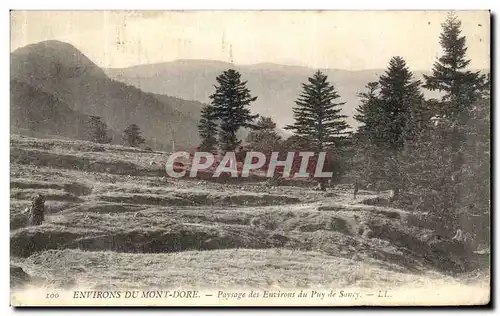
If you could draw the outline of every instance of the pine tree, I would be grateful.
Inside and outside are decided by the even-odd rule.
[[[360,128],[359,132],[363,134],[371,143],[383,148],[394,150],[399,150],[403,145],[405,132],[411,127],[409,120],[412,115],[417,115],[416,110],[423,101],[423,96],[419,88],[421,82],[413,79],[413,75],[409,70],[403,58],[399,57],[394,57],[390,60],[388,69],[384,75],[380,76],[378,82],[372,82],[367,85],[367,92],[359,94],[361,98],[361,104],[354,118],[363,124]]]
[[[145,143],[145,139],[141,136],[141,132],[139,127],[135,124],[131,124],[124,130],[122,139],[131,147],[136,147],[140,145],[141,144]]]
[[[443,199],[447,199],[449,207],[445,209],[447,218],[452,221],[451,226],[456,227],[460,225],[457,212],[463,204],[462,200],[465,194],[460,188],[463,187],[466,176],[464,172],[472,162],[467,162],[467,149],[465,145],[468,139],[469,128],[473,121],[474,109],[488,92],[489,81],[485,75],[467,70],[470,61],[467,57],[466,37],[461,35],[461,22],[454,14],[450,14],[447,19],[442,25],[442,32],[439,39],[443,50],[443,55],[434,63],[431,76],[424,76],[426,82],[424,87],[432,91],[439,91],[443,93],[442,99],[438,102],[434,102],[433,112],[439,120],[446,146],[450,146],[448,161],[450,168],[447,179],[443,186],[451,193],[443,195]]]
[[[360,164],[363,181],[371,182],[377,185],[384,184],[390,185],[397,194],[404,184],[401,175],[400,164],[397,159],[398,153],[403,147],[406,137],[414,137],[415,129],[424,128],[424,122],[427,117],[422,113],[424,100],[419,88],[421,82],[415,79],[402,57],[394,57],[390,60],[388,68],[384,75],[380,76],[378,81],[369,83],[366,87],[368,91],[360,94],[361,104],[354,118],[363,124],[358,131],[357,141],[358,147],[358,153],[356,159]]]
[[[488,81],[485,75],[480,74],[480,72],[472,72],[466,69],[470,62],[466,57],[467,49],[465,36],[461,36],[461,22],[454,14],[450,14],[447,19],[442,25],[443,30],[440,36],[440,41],[443,51],[443,55],[435,62],[430,76],[424,75],[425,81],[424,88],[434,91],[444,92],[442,99],[441,107],[436,110],[436,114],[447,118],[457,122],[466,119],[462,114],[467,111],[471,104],[480,98],[484,93],[488,86]]]
[[[102,121],[100,117],[96,116],[90,116],[87,125],[88,129],[87,130],[87,139],[93,142],[106,144],[111,142],[112,138],[108,136],[108,131],[107,124]]]
[[[241,81],[241,74],[233,69],[229,69],[216,78],[218,85],[215,86],[216,92],[210,96],[211,104],[214,109],[214,117],[219,120],[220,124],[219,137],[219,145],[223,151],[233,151],[241,144],[241,140],[237,140],[236,133],[241,127],[255,128],[254,121],[259,115],[252,115],[248,106],[258,98],[256,97],[251,97],[250,90],[246,87],[247,81]]]
[[[217,130],[218,126],[215,120],[215,116],[214,107],[210,105],[207,105],[202,108],[200,121],[198,127],[200,137],[202,141],[199,147],[200,151],[206,151],[211,152],[217,149]]]
[[[415,110],[419,109],[423,101],[423,96],[420,89],[421,82],[413,79],[414,77],[408,68],[405,61],[402,57],[394,57],[390,60],[388,69],[385,75],[380,76],[379,82],[380,86],[380,92],[379,97],[383,103],[384,121],[382,126],[383,135],[389,148],[394,151],[399,150],[403,147],[404,140],[404,136],[406,129],[411,127],[409,121],[412,115],[421,115]]]
[[[460,151],[461,144],[465,141],[465,132],[464,127],[469,119],[472,104],[483,97],[485,93],[488,89],[489,81],[485,75],[480,74],[480,72],[472,72],[466,69],[470,62],[466,57],[467,48],[465,36],[461,36],[461,22],[454,14],[450,14],[447,19],[442,25],[443,30],[440,36],[440,41],[443,51],[443,55],[434,64],[431,76],[424,76],[426,82],[424,87],[432,91],[439,91],[444,93],[441,102],[436,103],[434,111],[436,116],[438,116],[450,127],[449,139],[452,149],[455,154],[451,162],[454,166],[453,173],[457,174],[463,163],[463,157]],[[458,177],[454,177],[455,182],[459,182]]]
[[[303,84],[303,91],[295,103],[297,105],[293,110],[295,122],[291,125],[287,125],[285,129],[294,131],[296,136],[308,143],[309,149],[320,151],[333,149],[341,144],[342,140],[349,135],[349,126],[344,119],[348,116],[340,114],[341,110],[340,107],[346,102],[335,103],[334,101],[340,97],[335,90],[334,86],[327,81],[328,77],[318,70],[312,77],[308,78],[309,84]]]
[[[253,150],[262,152],[267,153],[277,150],[280,145],[281,140],[281,136],[278,135],[276,131],[276,124],[271,117],[261,117],[256,125],[256,129],[249,132],[247,139],[249,146]]]
[[[328,82],[328,77],[318,70],[312,77],[308,78],[308,83],[303,84],[303,91],[295,103],[296,105],[293,110],[295,122],[291,125],[287,125],[285,129],[294,131],[294,135],[297,140],[296,144],[304,144],[308,148],[299,148],[320,152],[327,151],[329,160],[326,171],[333,171],[338,163],[345,140],[350,135],[349,126],[345,121],[346,115],[340,114],[342,105],[346,102],[334,103],[340,97],[337,93],[334,86]],[[325,190],[324,178],[319,178],[319,185],[320,190]]]

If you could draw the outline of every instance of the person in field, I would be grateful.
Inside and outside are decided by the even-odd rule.
[[[45,204],[44,206],[45,200],[45,198],[41,195],[39,194],[33,198],[31,206],[28,211],[29,211],[28,218],[28,226],[37,226],[42,224],[44,220]]]
[[[353,199],[356,199],[358,191],[359,191],[359,184],[358,180],[355,180],[353,187]]]

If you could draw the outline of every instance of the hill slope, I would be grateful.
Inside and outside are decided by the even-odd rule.
[[[484,303],[489,294],[489,256],[470,252],[456,243],[441,238],[441,227],[429,224],[427,214],[379,205],[366,205],[371,199],[387,197],[387,192],[360,191],[354,199],[350,185],[328,188],[327,192],[315,191],[312,186],[270,186],[260,182],[238,181],[223,184],[199,179],[166,178],[162,167],[149,165],[150,160],[164,160],[165,153],[153,152],[113,145],[98,145],[83,141],[41,140],[36,138],[12,136],[10,140],[11,147],[10,190],[10,260],[20,284],[40,289],[108,290],[121,289],[148,289],[266,290],[325,289],[377,293],[381,289],[387,289],[394,305],[399,298],[410,304],[421,302],[445,303],[457,298],[457,285],[466,293],[468,302]],[[37,193],[46,196],[46,215],[43,225],[27,227],[25,209]],[[401,295],[400,288],[419,289],[421,294]],[[340,302],[331,300],[329,306]]]
[[[31,136],[47,136],[54,135],[65,136],[70,138],[83,139],[85,135],[87,116],[71,109],[68,104],[64,103],[57,99],[52,95],[39,90],[26,83],[13,80],[10,82],[11,90],[10,102],[11,124],[11,133],[16,133],[27,134]]]
[[[11,80],[28,85],[46,96],[36,108],[42,113],[37,114],[43,117],[54,115],[45,112],[53,100],[66,105],[73,111],[85,115],[94,115],[101,116],[115,133],[121,133],[130,123],[135,123],[140,126],[149,144],[159,148],[170,148],[174,130],[176,143],[179,147],[190,148],[198,144],[197,128],[198,118],[196,114],[203,105],[198,102],[186,102],[182,100],[165,97],[160,98],[152,93],[145,93],[137,88],[111,79],[96,65],[72,45],[57,41],[47,41],[29,45],[15,50],[11,55]],[[18,100],[17,108],[28,107],[31,99],[14,85],[11,90],[12,98]],[[21,111],[13,111],[11,119],[14,129],[22,127],[19,122],[26,120]],[[74,133],[67,133],[64,129],[57,132],[63,136],[73,137]],[[83,136],[78,133],[77,138]]]

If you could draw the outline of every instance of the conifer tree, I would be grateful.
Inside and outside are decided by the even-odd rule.
[[[455,121],[466,119],[461,114],[465,112],[472,103],[480,98],[488,88],[488,81],[485,75],[467,70],[470,60],[466,58],[467,49],[465,36],[461,36],[461,22],[454,14],[450,14],[447,19],[442,25],[442,30],[439,41],[443,50],[443,55],[435,62],[430,76],[424,75],[425,83],[423,87],[432,91],[436,91],[444,92],[442,99],[441,107],[436,110],[436,114],[443,116]]]
[[[219,146],[224,151],[230,151],[234,150],[241,144],[241,140],[237,140],[236,133],[242,127],[255,128],[254,121],[259,115],[252,115],[248,106],[258,98],[252,97],[249,90],[246,85],[247,81],[241,81],[241,74],[233,69],[229,69],[216,78],[218,85],[214,86],[216,90],[214,94],[210,96],[212,107],[213,105],[215,118],[219,120],[220,124],[219,137]]]
[[[210,105],[207,105],[202,108],[200,121],[198,127],[200,137],[202,141],[199,147],[200,151],[207,151],[211,152],[217,149],[217,129],[218,127],[215,118],[214,107]]]
[[[403,185],[403,180],[401,176],[400,164],[397,159],[399,151],[404,147],[405,137],[413,136],[416,132],[411,129],[423,128],[424,121],[427,117],[422,113],[424,100],[419,88],[421,82],[414,79],[403,58],[399,57],[394,57],[390,60],[388,68],[384,75],[380,75],[378,82],[372,82],[367,85],[367,92],[360,94],[361,104],[354,118],[363,124],[358,131],[357,139],[358,147],[358,157],[364,180],[375,184],[382,183],[389,184],[397,194]]]
[[[141,132],[139,127],[135,124],[131,124],[124,130],[122,139],[131,147],[136,147],[140,145],[141,144],[145,143],[145,139],[141,136]]]
[[[87,125],[88,129],[87,130],[87,139],[93,142],[106,144],[111,142],[112,138],[108,136],[108,131],[107,124],[101,120],[101,117],[97,116],[90,116]]]
[[[423,96],[419,89],[420,81],[414,80],[413,75],[408,68],[403,58],[399,57],[394,57],[390,60],[388,69],[385,74],[380,76],[378,82],[371,82],[366,87],[368,91],[364,93],[358,94],[361,98],[361,103],[354,118],[363,124],[360,128],[359,132],[363,134],[371,143],[387,149],[398,150],[403,147],[404,136],[406,129],[410,127],[409,121],[411,116],[417,115],[416,110],[419,109],[423,101]]]
[[[454,14],[450,14],[443,24],[439,40],[443,50],[443,55],[435,62],[430,76],[424,76],[425,83],[424,87],[432,91],[440,91],[443,95],[441,100],[432,102],[431,111],[436,121],[432,136],[427,137],[430,150],[440,149],[439,161],[445,161],[441,168],[436,167],[436,159],[429,161],[429,154],[420,147],[411,153],[411,157],[415,160],[427,161],[426,168],[434,171],[421,183],[438,183],[439,201],[432,203],[439,206],[433,212],[438,214],[443,224],[451,233],[459,227],[463,228],[468,224],[460,218],[465,214],[480,210],[485,213],[489,212],[489,207],[478,201],[485,195],[475,190],[480,187],[483,192],[489,190],[480,184],[470,187],[470,184],[478,180],[483,183],[488,179],[478,166],[479,161],[481,166],[486,167],[489,153],[489,141],[487,133],[478,133],[474,131],[479,126],[484,129],[489,127],[489,121],[483,109],[489,110],[488,90],[489,84],[488,78],[480,73],[467,70],[470,61],[467,57],[466,37],[461,34],[461,22]]]
[[[260,117],[260,118],[256,125],[256,129],[249,132],[247,137],[247,141],[250,147],[254,150],[267,153],[278,149],[281,141],[281,136],[278,135],[276,131],[276,124],[271,117]]]
[[[326,168],[330,171],[334,171],[339,158],[342,156],[342,148],[347,138],[350,134],[349,129],[349,125],[345,122],[346,115],[340,114],[342,105],[346,102],[334,102],[340,97],[336,91],[334,86],[328,81],[328,77],[319,70],[312,77],[308,78],[308,83],[303,84],[303,91],[295,103],[296,105],[293,110],[295,122],[290,125],[286,125],[285,129],[294,131],[294,134],[297,144],[303,144],[306,148],[300,148],[314,151],[319,153],[324,151],[328,152],[329,161]],[[325,190],[325,178],[319,178],[319,190]]]
[[[409,122],[412,113],[415,115],[419,115],[416,111],[423,102],[423,96],[420,90],[421,81],[414,80],[414,77],[408,68],[404,59],[397,56],[390,60],[388,69],[384,75],[380,76],[379,82],[380,88],[379,98],[383,105],[381,110],[383,111],[381,129],[381,136],[388,148],[394,151],[400,150],[403,147],[405,130],[411,126]]]
[[[297,105],[293,110],[295,122],[291,125],[287,125],[285,129],[294,131],[296,137],[308,143],[309,149],[318,151],[329,150],[339,146],[342,140],[349,135],[349,126],[344,119],[348,116],[340,114],[341,110],[340,108],[345,102],[334,103],[340,97],[337,93],[334,86],[327,81],[328,77],[318,70],[312,77],[308,78],[309,83],[303,84],[303,91],[295,103]]]
[[[426,82],[424,87],[432,91],[439,91],[444,93],[441,102],[436,102],[437,106],[433,109],[436,116],[439,116],[446,125],[449,126],[450,132],[448,136],[454,155],[451,162],[453,166],[453,173],[457,175],[464,161],[463,156],[460,150],[461,145],[465,140],[465,126],[470,118],[472,107],[475,101],[479,100],[484,96],[488,89],[488,82],[487,77],[479,72],[472,72],[466,69],[470,62],[466,57],[467,48],[465,36],[461,36],[461,22],[454,14],[450,14],[447,19],[442,25],[442,32],[440,36],[440,43],[443,50],[443,54],[434,64],[431,76],[424,76]],[[455,182],[461,181],[456,177],[453,178]]]

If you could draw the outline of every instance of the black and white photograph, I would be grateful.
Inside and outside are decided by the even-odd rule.
[[[490,304],[491,230],[491,12],[486,10],[351,10],[250,10],[95,10],[89,11],[11,10],[10,19],[10,304],[15,307],[36,306],[473,306]]]

